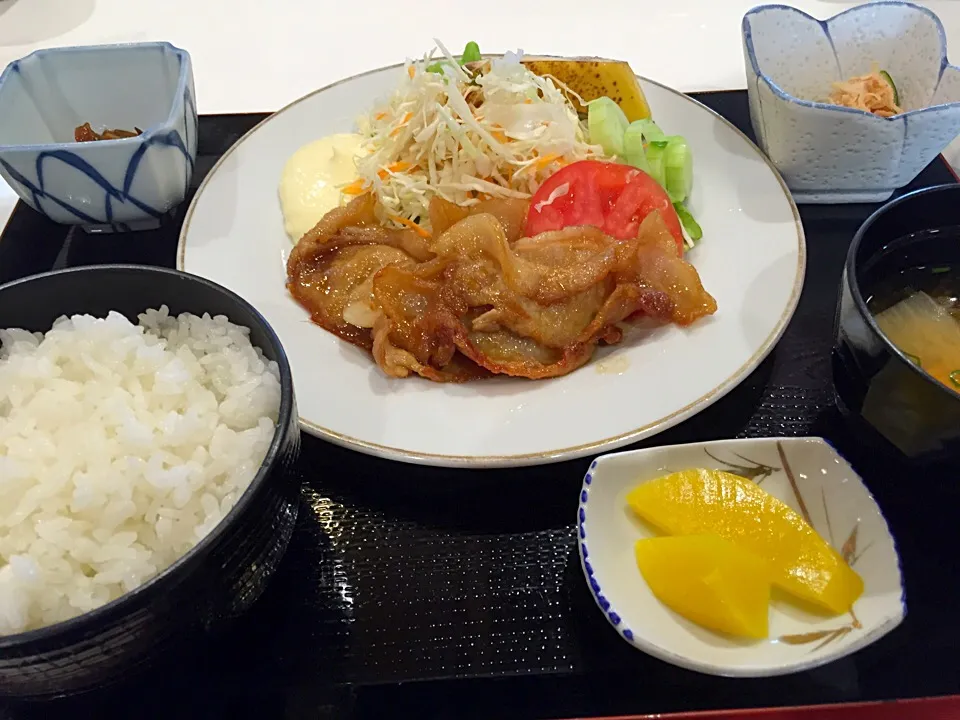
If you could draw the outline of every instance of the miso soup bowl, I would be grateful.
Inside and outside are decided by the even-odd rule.
[[[960,185],[951,184],[911,192],[883,206],[867,219],[854,237],[845,262],[835,327],[836,340],[832,358],[836,396],[841,411],[876,432],[911,460],[936,463],[960,459],[960,394],[937,381],[901,352],[880,330],[867,304],[877,290],[888,286],[906,269],[927,266],[960,266]]]

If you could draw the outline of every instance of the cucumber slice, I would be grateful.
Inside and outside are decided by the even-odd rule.
[[[649,142],[646,151],[646,158],[649,165],[648,173],[662,186],[664,185],[664,172],[666,151],[669,143],[663,140]]]
[[[642,119],[635,122],[648,142],[655,141],[664,140],[666,136],[656,123],[650,119]]]
[[[623,158],[626,163],[650,174],[650,165],[646,157],[645,144],[642,125],[644,121],[634,121],[627,128],[624,134],[623,141],[623,149],[624,153]]]
[[[623,158],[627,163],[648,173],[667,189],[673,201],[682,201],[689,192],[692,181],[692,161],[684,139],[678,136],[667,137],[653,120],[645,119],[632,122],[623,134],[624,153]],[[672,145],[678,146],[671,150]]]
[[[893,100],[896,105],[900,106],[900,100],[898,90],[892,78],[889,73],[885,70],[881,70],[879,73],[883,78],[890,86],[893,92]]]
[[[692,155],[684,138],[679,136],[673,136],[667,139],[667,145],[664,156],[664,185],[672,202],[683,202],[688,196],[692,188],[693,178],[693,166]]]
[[[681,202],[675,202],[674,206],[684,231],[689,237],[694,245],[701,239],[703,234],[702,229],[696,221],[693,216]]]
[[[629,124],[624,112],[614,101],[607,97],[602,97],[592,101],[588,105],[588,130],[591,143],[602,147],[605,154],[612,156],[622,157],[624,152],[624,134]]]

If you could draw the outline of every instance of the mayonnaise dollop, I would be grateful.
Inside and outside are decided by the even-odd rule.
[[[279,194],[285,229],[288,236],[295,243],[328,212],[342,203],[340,187],[357,179],[356,159],[363,154],[362,146],[363,138],[358,134],[334,134],[310,143],[297,150],[288,160],[283,170],[279,187]]]

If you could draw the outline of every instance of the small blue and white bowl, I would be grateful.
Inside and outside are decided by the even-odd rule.
[[[960,132],[960,70],[947,61],[945,33],[938,17],[927,8],[904,2],[873,2],[847,10],[823,22],[788,5],[763,5],[748,12],[743,19],[742,31],[751,119],[760,146],[778,168],[798,203],[880,202],[889,198],[895,190],[911,182]],[[874,63],[888,71],[896,83],[904,113],[888,119],[864,111],[827,104],[833,82],[870,72]]]
[[[187,52],[164,42],[42,49],[8,65],[0,78],[0,174],[26,204],[59,223],[80,225],[93,232],[157,227],[165,214],[185,199],[194,167],[197,149],[197,116],[191,59]],[[106,128],[144,131],[138,137],[81,143],[73,141],[75,128],[87,122],[98,132]]]

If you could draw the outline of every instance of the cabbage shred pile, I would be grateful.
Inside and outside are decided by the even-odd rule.
[[[537,76],[521,64],[521,54],[509,53],[502,58],[462,65],[438,42],[443,59],[438,67],[431,52],[421,60],[406,63],[404,79],[389,101],[358,121],[368,153],[358,161],[359,180],[342,189],[347,196],[375,192],[382,209],[383,220],[429,232],[428,204],[435,195],[464,207],[488,198],[529,198],[545,179],[566,165],[585,159],[605,157],[601,147],[589,144],[585,125],[555,79]]]

